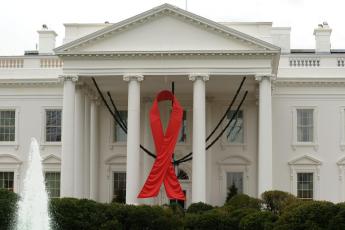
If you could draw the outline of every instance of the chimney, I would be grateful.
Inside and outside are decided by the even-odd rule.
[[[331,34],[332,30],[329,26],[327,22],[323,22],[323,23],[318,25],[318,29],[317,27],[314,31],[315,39],[315,52],[318,53],[330,53],[331,46],[330,39]]]
[[[275,45],[280,47],[281,49],[281,53],[290,53],[290,36],[291,28],[289,27],[272,27],[271,33],[272,39],[272,43]]]
[[[48,29],[47,25],[43,24],[45,25],[42,25],[42,29],[37,31],[39,35],[39,54],[52,54],[54,53],[53,50],[55,47],[55,43],[57,34],[55,31],[51,30]]]

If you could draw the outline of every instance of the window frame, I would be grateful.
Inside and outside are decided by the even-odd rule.
[[[315,196],[315,173],[313,172],[296,172],[296,196],[298,199],[305,200],[313,200],[315,199],[314,194]],[[304,198],[298,197],[298,174],[312,174],[312,181],[313,185],[312,192],[312,198]]]
[[[20,111],[19,107],[13,106],[3,106],[5,107],[0,107],[0,111],[14,111],[15,113],[15,140],[13,141],[0,141],[0,146],[14,146],[14,147],[16,151],[19,147],[19,119]]]
[[[59,198],[61,197],[61,172],[58,168],[58,170],[50,169],[49,170],[45,170],[43,171],[44,175],[44,180],[46,180],[46,173],[59,173],[60,175],[60,181],[59,194],[60,196],[58,197],[53,197],[49,196],[48,189],[46,189],[48,194],[49,198]],[[47,188],[46,184],[45,185]]]
[[[345,151],[345,106],[341,106],[340,109],[340,142],[339,146],[340,144],[340,149],[341,151]]]
[[[313,147],[315,151],[318,150],[318,110],[317,106],[294,106],[292,110],[292,121],[293,125],[292,138],[292,143],[291,145],[294,151],[298,147]],[[298,141],[298,135],[297,116],[297,110],[299,110],[300,109],[312,109],[313,111],[313,141],[311,142],[302,142]]]
[[[111,149],[111,150],[115,147],[125,147],[127,145],[127,141],[123,141],[119,142],[114,141],[115,129],[115,122],[116,122],[112,116],[110,114],[109,117],[109,129],[108,133],[109,133],[108,137],[109,149]],[[127,117],[128,115],[128,107],[126,106],[119,106],[116,108],[120,111],[127,111]]]
[[[186,141],[184,142],[180,142],[177,140],[176,144],[177,148],[179,146],[190,146],[192,142],[191,143],[192,139],[191,131],[192,127],[192,116],[193,116],[192,112],[192,108],[190,106],[186,106],[182,108],[186,113],[186,120],[187,124],[186,129]],[[168,119],[170,115],[171,114],[167,114]]]
[[[16,193],[20,192],[20,183],[21,169],[22,161],[17,157],[13,155],[9,154],[0,154],[0,171],[5,172],[14,172],[14,192]]]
[[[45,106],[41,108],[41,136],[40,140],[41,139],[40,143],[41,147],[48,146],[61,146],[62,144],[63,123],[63,107],[61,106]],[[61,141],[59,142],[47,142],[46,139],[46,111],[49,110],[61,110]]]
[[[304,155],[292,160],[292,161],[288,162],[288,164],[290,168],[290,193],[295,195],[297,198],[297,174],[300,173],[313,173],[313,200],[315,200],[319,199],[320,189],[320,169],[322,162],[308,154]]]
[[[247,128],[248,124],[247,125],[248,119],[247,115],[248,117],[247,109],[248,109],[246,105],[242,105],[241,110],[243,114],[243,143],[238,143],[234,142],[234,143],[228,141],[225,134],[226,132],[222,135],[221,140],[221,146],[224,147],[241,147],[245,150],[248,144],[247,132]],[[226,106],[222,106],[223,111],[220,111],[221,116],[223,115],[224,111],[226,111],[228,107]],[[227,123],[225,122],[223,122],[220,128],[224,129]],[[238,105],[234,105],[233,108],[235,109],[230,109],[234,111],[235,111]]]

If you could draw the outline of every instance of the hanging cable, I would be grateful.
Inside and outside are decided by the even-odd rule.
[[[207,150],[213,146],[219,139],[224,133],[226,130],[230,125],[233,120],[234,120],[238,113],[243,103],[247,96],[248,92],[249,91],[246,91],[239,105],[238,105],[236,110],[227,124],[218,135],[206,148],[206,150]],[[176,161],[176,164],[179,164],[187,161],[192,160],[192,152],[182,158]]]

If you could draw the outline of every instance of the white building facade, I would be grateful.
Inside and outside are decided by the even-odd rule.
[[[193,151],[193,159],[180,164],[176,169],[182,187],[186,195],[185,208],[191,203],[200,201],[221,206],[225,201],[228,188],[234,184],[239,192],[255,197],[268,190],[284,190],[304,199],[329,200],[335,202],[345,201],[345,50],[331,49],[330,38],[332,30],[325,22],[314,30],[315,50],[296,50],[290,48],[290,28],[284,27],[277,28],[266,22],[246,23],[235,22],[217,23],[170,5],[165,4],[118,23],[90,24],[65,23],[64,45],[55,48],[56,32],[45,28],[39,31],[39,51],[28,52],[23,56],[0,56],[0,187],[20,192],[23,180],[28,149],[31,136],[39,140],[48,191],[52,197],[65,197],[88,198],[103,202],[110,202],[123,196],[128,204],[163,204],[171,202],[166,198],[163,186],[158,197],[150,199],[136,199],[155,160],[140,149],[140,144],[154,152],[154,146],[150,128],[149,113],[153,100],[159,91],[170,88],[173,81],[175,86],[175,94],[184,109],[183,122],[175,152],[175,159],[179,159]],[[206,138],[217,124],[231,101],[243,77],[247,77],[241,93],[221,125],[220,131],[233,115],[246,89],[248,94],[235,119],[211,148],[205,150],[219,132],[206,142]],[[105,106],[91,78],[96,80],[108,103],[107,91],[112,96],[121,116],[126,122],[128,133],[124,133]],[[166,124],[169,118],[170,103],[161,103],[161,120]]]

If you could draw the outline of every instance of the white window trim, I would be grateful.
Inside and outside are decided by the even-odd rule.
[[[247,114],[247,108],[246,106],[242,106],[240,110],[241,111],[243,112],[243,143],[230,143],[227,139],[225,134],[226,132],[222,135],[221,140],[221,146],[222,148],[227,147],[242,147],[244,151],[247,147],[247,140],[248,142],[247,135],[247,123],[248,119]],[[225,128],[225,127],[227,123],[225,122],[224,121],[220,127],[221,129]],[[223,115],[224,111],[226,111],[228,107],[225,107],[224,105],[221,115]],[[238,105],[234,105],[232,109],[230,110],[236,110]]]
[[[241,155],[235,155],[228,157],[218,162],[219,184],[219,192],[220,196],[224,199],[224,202],[226,200],[228,188],[227,187],[227,179],[226,177],[228,172],[242,172],[243,174],[243,194],[249,194],[249,179],[250,179],[249,175],[249,170],[251,162],[248,159]]]
[[[341,151],[345,151],[345,106],[341,106],[340,109],[340,147]]]
[[[19,146],[19,122],[20,108],[15,106],[10,106],[6,107],[0,107],[0,111],[4,111],[13,110],[15,111],[15,141],[3,141],[5,142],[0,141],[0,146],[13,146],[15,150],[18,150]]]
[[[187,136],[187,141],[185,142],[178,142],[177,140],[176,146],[190,146],[192,142],[191,143],[192,135],[191,137],[192,121],[192,116],[193,116],[192,112],[192,108],[189,106],[187,106],[182,108],[184,109],[182,110],[186,111],[187,130],[186,134]],[[167,114],[167,115],[169,119],[170,114]]]
[[[294,106],[292,109],[292,131],[293,129],[292,136],[292,143],[291,145],[293,150],[296,150],[297,147],[313,147],[315,151],[317,151],[319,146],[318,141],[318,110],[317,106]],[[298,142],[297,139],[297,109],[313,109],[313,142]]]
[[[340,158],[337,163],[339,176],[338,177],[340,183],[339,184],[339,201],[345,202],[345,156],[341,158]]]
[[[108,202],[110,202],[112,201],[113,189],[113,173],[116,172],[123,172],[127,173],[126,170],[126,155],[124,154],[117,154],[119,155],[114,155],[109,157],[105,162],[105,163],[107,167],[105,167],[106,171],[107,180],[108,188]]]
[[[109,149],[112,150],[115,148],[113,147],[126,147],[127,145],[127,141],[117,142],[114,141],[114,130],[115,122],[116,122],[113,117],[109,113],[109,122],[108,141]],[[127,106],[120,106],[116,108],[120,111],[126,110],[128,114],[128,110]]]
[[[61,146],[62,144],[62,142],[47,142],[46,139],[46,111],[49,110],[61,110],[62,112],[62,107],[60,106],[43,106],[45,107],[41,107],[41,132],[40,145],[41,149],[44,149],[44,147],[49,146]],[[61,123],[61,130],[63,128]],[[61,122],[62,122],[62,116],[61,118]]]
[[[22,161],[17,158],[17,157],[10,154],[1,154],[0,156],[0,171],[5,172],[14,172],[14,179],[13,190],[15,193],[19,193],[20,191],[20,176]],[[3,161],[1,158],[4,158],[8,160]]]
[[[319,199],[320,195],[320,167],[322,163],[318,160],[308,155],[303,156],[293,160],[288,163],[290,168],[290,193],[295,195],[297,198],[297,173],[313,173],[313,199],[315,200]]]

